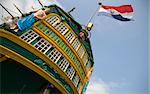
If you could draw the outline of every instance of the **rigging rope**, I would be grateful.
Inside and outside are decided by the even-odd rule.
[[[16,12],[11,10],[12,9],[6,8],[8,10],[18,15],[20,15],[20,14]]]
[[[3,17],[3,13],[4,15],[3,11],[3,7],[2,10],[2,19]]]

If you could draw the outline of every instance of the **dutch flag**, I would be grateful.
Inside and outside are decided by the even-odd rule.
[[[133,15],[133,9],[131,5],[127,5],[115,6],[108,6],[100,5],[99,8],[99,15],[103,15],[111,17],[121,21],[130,21],[134,19],[132,19]]]

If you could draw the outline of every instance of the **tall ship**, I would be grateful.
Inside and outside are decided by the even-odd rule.
[[[0,84],[1,88],[1,94],[85,94],[89,81],[89,79],[93,70],[93,64],[94,64],[91,46],[89,38],[89,32],[94,24],[90,23],[86,26],[81,25],[71,16],[70,12],[66,12],[61,8],[59,6],[55,5],[44,6],[43,8],[27,13],[22,13],[22,17],[15,17],[8,12],[2,4],[0,5],[11,15],[4,18],[3,22],[0,26],[0,60],[1,80]]]

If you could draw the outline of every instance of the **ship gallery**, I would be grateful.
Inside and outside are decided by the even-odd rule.
[[[92,51],[90,41],[88,37],[88,31],[91,31],[86,27],[84,27],[74,20],[70,13],[66,12],[62,9],[56,5],[50,5],[36,11],[33,11],[29,13],[25,14],[21,17],[7,17],[4,23],[0,25],[0,55],[1,77],[1,94],[83,94],[86,90],[87,86],[89,82],[89,79],[93,70],[93,64],[94,64]]]

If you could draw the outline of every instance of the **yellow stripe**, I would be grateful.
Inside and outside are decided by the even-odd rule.
[[[45,21],[46,18],[48,18],[49,16],[56,16],[59,17],[61,19],[59,15],[52,13],[48,15],[45,19],[43,19],[43,23],[46,24],[48,27],[51,28],[57,35],[59,35],[59,37],[61,37],[69,47],[69,48],[71,48],[72,51],[72,50],[80,62],[82,62],[81,58],[79,56],[77,53],[73,48],[71,45],[65,38],[64,36],[62,36],[60,33],[58,33],[58,31],[52,26]],[[75,38],[77,38],[78,39],[78,36],[75,34],[71,27],[66,22],[63,22],[68,29],[71,30],[71,32],[75,35]],[[83,69],[85,74],[86,75],[87,72],[86,71],[85,67],[84,66],[82,63],[81,63],[81,65]],[[86,53],[86,50],[85,48],[80,41],[81,45]],[[35,25],[37,25],[37,23]],[[39,22],[38,23],[39,23]]]
[[[88,58],[87,50],[86,50],[84,46],[80,41],[81,45],[77,48],[79,49],[76,51],[74,49],[71,45],[65,38],[65,37],[60,34],[56,29],[45,21],[45,19],[46,19],[50,16],[56,16],[60,18],[61,19],[59,15],[52,13],[48,15],[46,15],[48,16],[41,21],[34,24],[36,25],[41,22],[42,22],[48,26],[50,28],[58,35],[59,35],[59,37],[65,41],[65,43],[70,47],[68,48],[72,48],[71,49],[74,53],[80,62],[82,62],[81,65],[85,73],[86,78],[85,76],[83,83],[81,87],[82,87],[82,89],[85,84],[88,79],[89,81],[89,76],[87,75],[90,70],[86,70],[86,67],[84,65],[82,60],[84,55],[87,55]],[[67,27],[70,31],[71,29],[71,31],[75,36],[76,37],[72,40],[78,39],[78,37],[74,32],[70,26],[65,22],[63,22]],[[83,52],[81,59],[80,56],[76,53],[78,52],[80,47],[83,47],[84,51],[84,54]],[[83,78],[80,76],[79,74],[80,78]],[[80,89],[79,92],[81,93]]]
[[[79,62],[82,62],[81,58],[79,56],[72,46],[71,45],[65,38],[65,37],[60,34],[54,27],[50,25],[45,21],[43,20],[44,25],[45,24],[55,32],[60,38],[64,40],[64,41],[69,47],[73,52],[77,58],[78,58]],[[83,69],[86,76],[86,71],[84,66],[83,63],[80,63]],[[81,45],[82,45],[82,44],[81,43]]]
[[[24,41],[18,37],[11,33],[10,33],[7,31],[0,29],[0,36],[4,37],[12,41],[17,44],[18,44],[22,47],[26,49],[32,53],[33,53],[39,57],[55,69],[66,81],[71,87],[73,90],[75,94],[78,94],[78,92],[76,88],[72,82],[62,70],[53,62],[48,58],[49,57],[43,54],[38,50],[36,48],[29,44],[25,41]]]
[[[78,69],[77,69],[75,65],[71,60],[72,59],[68,58],[68,56],[63,52],[65,51],[63,51],[58,47],[56,43],[46,36],[45,35],[42,37],[54,45],[65,57],[73,66],[77,71],[81,79],[81,87],[83,87],[87,79],[87,77],[84,78],[86,79],[82,79]],[[37,31],[37,29],[33,27],[32,29],[42,36],[43,34],[41,31],[40,33],[38,29]],[[75,88],[76,88],[76,87],[75,86]]]
[[[75,65],[69,57],[70,56],[67,56],[65,52],[60,48],[59,48],[55,42],[48,37],[46,36],[41,32],[37,29],[33,27],[32,29],[39,34],[45,39],[54,45],[57,49],[58,50],[60,51],[71,64],[75,69],[79,75],[81,79],[81,83],[83,83],[84,80],[83,80],[79,71]]]
[[[43,77],[51,83],[60,91],[64,94],[69,94],[66,90],[63,85],[62,85],[49,74],[41,68],[35,64],[31,61],[22,56],[11,50],[9,50],[9,49],[4,47],[0,45],[0,49],[1,49],[0,53],[4,54],[5,55],[9,55],[10,58],[18,62],[32,70]]]
[[[51,28],[60,38],[63,39],[65,43],[69,46],[69,48],[71,48],[72,51],[73,51],[77,58],[78,58],[79,62],[82,62],[80,63],[84,71],[85,75],[85,77],[84,80],[82,79],[81,74],[78,71],[80,71],[77,69],[75,68],[77,71],[78,72],[79,76],[81,78],[81,83],[84,86],[85,83],[86,83],[87,80],[88,80],[88,77],[87,77],[87,72],[84,65],[83,65],[83,62],[75,50],[73,49],[73,47],[71,46],[71,44],[68,43],[68,41],[64,38],[64,36],[62,36],[58,31],[56,31],[56,29],[54,27],[48,24],[47,22],[43,20],[43,23],[46,24],[48,27]],[[84,54],[86,51],[85,51],[85,48],[82,46],[84,50]],[[76,65],[74,63],[72,64],[74,66]],[[37,31],[37,32],[40,32],[40,31]],[[68,59],[70,60],[67,56]],[[40,22],[38,22],[39,24]],[[40,34],[43,35],[43,34]],[[73,61],[71,60],[71,61]],[[82,44],[81,45],[82,45]],[[63,52],[64,53],[64,52]],[[82,56],[83,57],[83,56]],[[72,62],[71,62],[72,63]]]
[[[0,62],[7,60],[7,57],[6,56],[2,56],[1,58],[0,56]],[[1,48],[0,51],[2,50]]]
[[[78,37],[74,32],[70,26],[65,22],[64,23],[71,31],[75,36],[78,40]],[[84,51],[85,54],[87,52],[86,49],[80,41],[78,41],[82,44],[79,46],[83,47]],[[85,66],[84,66],[82,62],[81,66],[82,65],[85,72],[87,74]],[[78,60],[79,58],[81,63],[82,60],[82,56],[81,59],[77,53]],[[79,48],[78,49],[79,51]],[[78,52],[78,51],[77,50],[77,52]]]
[[[66,40],[64,37],[65,36],[61,36],[58,31],[57,32],[54,28],[44,21],[43,20],[44,24],[45,24],[55,32],[60,38],[64,40],[64,42],[70,47],[68,48],[72,48],[71,50],[73,51],[76,56],[77,56],[77,54],[73,48],[72,47]],[[78,69],[76,68],[74,69],[76,69],[83,83],[83,78],[82,78],[80,73]],[[73,61],[69,58],[68,57],[67,55],[68,60],[69,59],[71,63]],[[83,62],[79,61],[82,67],[83,67],[82,64],[82,63]],[[75,67],[76,65],[73,63],[71,64]],[[83,71],[86,76],[86,73],[84,71],[83,69]],[[65,53],[62,51],[65,55],[67,53]],[[38,30],[38,32],[39,32],[39,31]]]

